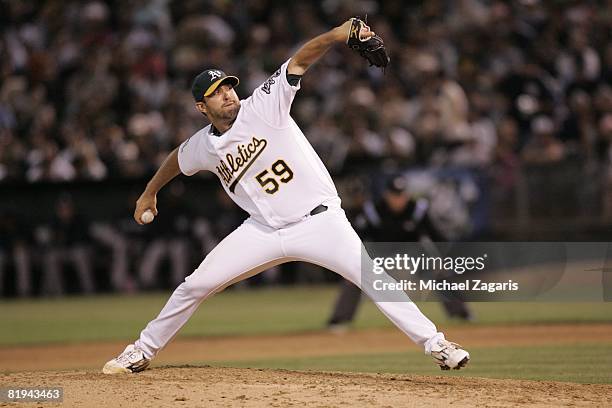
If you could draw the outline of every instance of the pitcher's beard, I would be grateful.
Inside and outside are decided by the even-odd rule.
[[[233,106],[229,109],[222,111],[215,115],[215,121],[221,121],[229,124],[234,122],[236,118],[240,108],[240,104],[235,104],[237,105]]]
[[[227,110],[227,117],[223,119],[231,121],[232,122],[235,120],[240,109],[240,104],[236,104],[230,107],[232,108]]]

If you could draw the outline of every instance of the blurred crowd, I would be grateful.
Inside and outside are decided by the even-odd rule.
[[[293,115],[333,173],[339,173],[351,162],[390,167],[458,165],[492,169],[501,183],[512,183],[512,169],[523,164],[543,165],[576,156],[590,163],[607,163],[612,155],[612,44],[609,40],[612,23],[612,1],[469,0],[387,1],[351,1],[339,0],[288,2],[265,0],[36,1],[0,2],[0,181],[56,181],[138,177],[150,174],[170,150],[206,123],[195,109],[189,90],[190,80],[205,67],[216,66],[241,77],[238,93],[244,98],[306,40],[357,14],[368,15],[368,21],[385,40],[392,62],[385,72],[370,67],[344,47],[335,47],[304,79],[302,90],[294,104]]]
[[[0,1],[0,185],[60,181],[141,180],[151,174],[172,149],[207,123],[195,107],[190,91],[191,79],[206,67],[218,67],[241,78],[238,94],[244,99],[307,40],[359,14],[383,37],[392,61],[385,71],[371,67],[346,47],[336,46],[303,77],[301,90],[291,109],[294,117],[333,175],[355,175],[355,169],[390,174],[414,168],[449,174],[460,181],[434,186],[419,174],[410,183],[425,194],[442,196],[431,201],[431,209],[443,217],[442,226],[459,231],[471,214],[461,204],[484,200],[472,177],[464,177],[464,169],[486,176],[503,202],[515,190],[523,168],[546,169],[538,176],[521,178],[549,200],[568,201],[550,181],[551,173],[563,181],[575,179],[580,201],[597,201],[612,221],[612,11],[612,0],[589,1],[495,0],[360,1],[336,0],[291,2],[272,0],[207,0]],[[131,217],[135,197],[130,197],[124,211],[109,222],[91,224],[78,217],[79,209],[70,197],[60,197],[55,205],[55,219],[43,225],[28,225],[26,214],[6,212],[0,217],[0,295],[7,265],[16,272],[11,284],[17,294],[62,294],[66,289],[61,284],[66,264],[83,292],[98,291],[96,281],[109,282],[115,290],[156,287],[159,265],[169,261],[172,281],[179,281],[215,243],[236,226],[244,216],[222,195],[218,195],[214,219],[182,209],[153,228],[136,229]],[[358,206],[369,185],[355,178],[342,185],[336,177],[346,207]],[[555,166],[566,162],[579,163],[560,172]],[[97,270],[111,275],[110,280],[96,277]],[[555,211],[547,202],[542,211]],[[93,251],[107,257],[90,257]],[[180,206],[180,199],[166,204]],[[531,202],[542,202],[533,194]]]

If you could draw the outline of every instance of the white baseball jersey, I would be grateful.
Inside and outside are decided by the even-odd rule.
[[[320,204],[340,200],[330,175],[311,145],[290,115],[290,106],[301,85],[291,86],[287,79],[288,60],[247,99],[241,101],[241,107],[233,126],[222,135],[214,135],[212,125],[205,127],[181,144],[178,155],[180,170],[188,176],[202,170],[209,170],[217,175],[229,196],[256,220],[275,228],[279,228],[303,219],[311,210]]]
[[[405,294],[403,301],[383,301],[376,298],[367,280],[362,279],[362,256],[366,256],[366,272],[372,263],[340,206],[340,201],[330,176],[317,155],[289,114],[291,104],[299,85],[291,87],[286,78],[287,62],[248,98],[241,102],[241,108],[233,125],[225,134],[218,136],[212,133],[211,125],[202,129],[179,147],[179,166],[184,174],[191,175],[201,170],[209,170],[217,174],[229,196],[241,207],[251,214],[250,218],[222,240],[206,257],[194,272],[179,285],[157,317],[146,326],[135,343],[147,358],[152,358],[169,343],[196,310],[202,301],[232,284],[261,272],[269,267],[286,262],[298,260],[320,265],[338,273],[364,290],[387,317],[414,341],[424,347],[427,353],[444,336]],[[307,216],[318,204],[328,204],[328,210],[313,216]]]

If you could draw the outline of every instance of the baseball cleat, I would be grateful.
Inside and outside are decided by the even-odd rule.
[[[149,365],[151,360],[145,357],[143,351],[131,344],[126,347],[126,348],[119,356],[107,362],[101,372],[105,374],[136,373],[145,370]]]
[[[448,340],[439,340],[432,348],[430,354],[433,358],[436,364],[439,365],[442,370],[459,369],[466,366],[469,361],[470,357],[469,353],[461,348],[459,344],[447,341]]]

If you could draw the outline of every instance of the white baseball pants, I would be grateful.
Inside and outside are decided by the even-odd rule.
[[[362,243],[338,203],[327,204],[329,210],[312,216],[308,215],[301,221],[280,229],[271,228],[250,218],[225,238],[212,250],[195,271],[178,286],[158,316],[147,325],[136,342],[148,358],[152,358],[169,343],[205,299],[232,284],[247,278],[278,264],[290,261],[304,261],[319,265],[338,273],[361,288],[361,259]],[[442,333],[438,333],[434,325],[407,296],[404,302],[375,302],[376,306],[404,333],[428,352],[431,344],[444,337]]]

